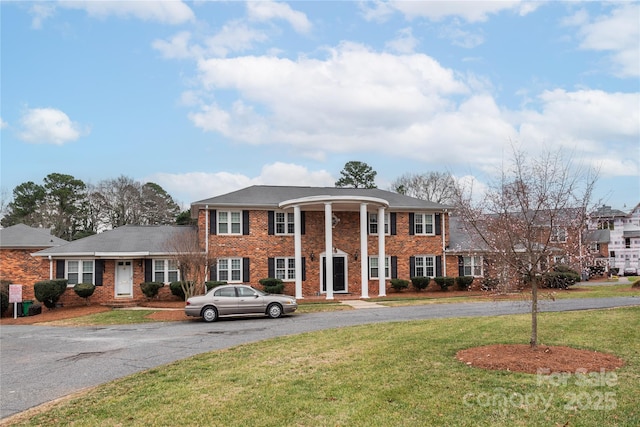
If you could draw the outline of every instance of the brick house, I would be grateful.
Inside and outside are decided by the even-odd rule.
[[[33,284],[49,276],[49,264],[40,258],[35,258],[30,255],[40,250],[58,247],[69,242],[52,235],[49,229],[35,228],[22,224],[17,224],[0,230],[0,279],[9,281],[14,284],[23,284],[23,299],[34,299]]]
[[[450,207],[384,190],[324,187],[271,186],[253,186],[230,193],[192,203],[191,208],[192,218],[197,219],[199,238],[210,257],[216,260],[209,272],[209,279],[256,285],[260,279],[270,277],[281,278],[285,283],[285,292],[299,298],[321,295],[330,300],[336,295],[350,295],[362,298],[387,295],[387,279],[396,278],[408,279],[413,276],[431,276],[458,275],[457,259],[451,264],[445,261],[445,248],[449,243],[448,228]]]
[[[42,250],[33,254],[35,259],[44,260],[47,266],[46,273],[39,280],[58,278],[67,279],[69,288],[78,283],[93,283],[97,287],[91,298],[92,302],[115,304],[127,302],[138,302],[144,300],[139,284],[146,281],[154,281],[168,283],[181,279],[176,260],[172,259],[168,241],[193,228],[184,226],[140,226],[126,225],[121,227],[77,240],[63,245]],[[66,305],[85,304],[75,293],[68,290],[62,296],[60,301]],[[162,293],[169,295],[168,289],[164,288]]]

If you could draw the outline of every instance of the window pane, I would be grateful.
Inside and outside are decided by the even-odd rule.
[[[67,277],[68,281],[68,285],[74,285],[78,283],[78,273],[69,273]]]
[[[93,273],[93,261],[83,261],[83,272],[86,273]]]
[[[177,260],[168,260],[168,270],[178,270],[178,264]]]
[[[154,275],[154,281],[157,282],[164,282],[164,272],[155,272]]]
[[[93,283],[93,274],[91,273],[83,273],[83,276],[82,283]]]
[[[76,273],[80,270],[79,269],[78,261],[68,261],[68,273]]]
[[[172,271],[168,273],[168,280],[169,282],[173,282],[178,281],[178,272],[176,271]]]

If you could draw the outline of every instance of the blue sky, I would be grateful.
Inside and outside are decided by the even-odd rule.
[[[27,181],[41,182],[48,173],[66,173],[90,183],[125,175],[144,182],[157,182],[183,205],[254,184],[332,186],[348,160],[367,162],[377,173],[377,186],[385,189],[403,173],[451,172],[459,179],[475,178],[481,188],[508,155],[512,142],[533,156],[543,149],[564,148],[578,162],[600,169],[595,199],[627,212],[640,202],[640,2],[531,2],[517,1],[331,2],[327,1],[257,2],[192,1],[26,1],[1,3],[1,188],[6,201],[15,186]]]

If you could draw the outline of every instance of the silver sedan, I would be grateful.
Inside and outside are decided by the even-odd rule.
[[[255,314],[263,314],[275,319],[285,314],[294,312],[298,307],[295,297],[284,295],[268,294],[246,285],[223,285],[214,288],[204,295],[187,298],[185,309],[185,315],[195,317],[201,317],[207,322],[214,322],[221,316]]]

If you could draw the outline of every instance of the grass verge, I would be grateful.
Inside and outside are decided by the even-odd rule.
[[[640,307],[560,313],[539,313],[539,335],[544,345],[562,345],[613,353],[625,360],[626,365],[607,377],[610,381],[599,381],[597,376],[588,385],[575,373],[548,377],[501,371],[488,371],[467,366],[454,358],[459,349],[498,343],[522,343],[528,341],[530,320],[528,315],[449,319],[364,325],[284,337],[205,354],[118,380],[96,388],[79,397],[58,404],[41,413],[29,413],[12,425],[135,426],[339,426],[547,426],[551,425],[610,426],[640,425],[640,408],[637,404],[640,382]]]

